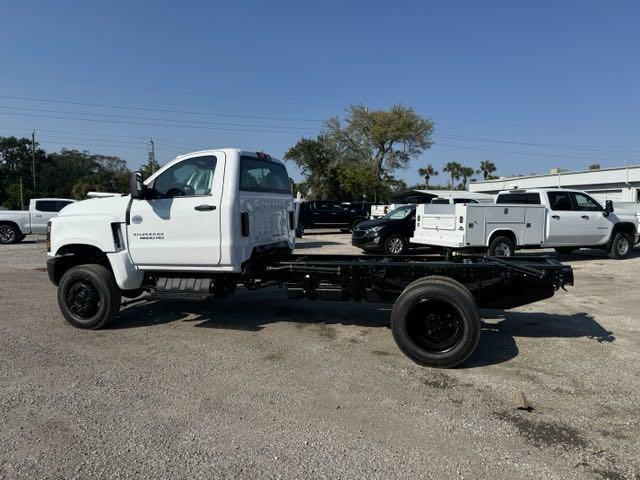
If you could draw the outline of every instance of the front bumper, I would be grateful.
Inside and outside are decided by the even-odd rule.
[[[352,245],[359,248],[372,250],[379,249],[383,248],[381,237],[378,232],[373,232],[357,230],[354,230],[352,236]]]

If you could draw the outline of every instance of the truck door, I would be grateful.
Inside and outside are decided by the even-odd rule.
[[[590,244],[583,239],[580,229],[581,224],[584,220],[580,218],[582,212],[575,211],[571,197],[571,192],[561,191],[548,191],[549,208],[547,222],[547,242],[548,246],[574,245],[586,245]]]
[[[31,232],[35,234],[45,234],[48,221],[57,215],[59,211],[66,205],[60,205],[64,202],[59,202],[55,200],[36,200],[35,205],[33,209],[30,208],[31,226]]]
[[[130,210],[128,229],[128,238],[130,254],[134,262],[142,267],[167,268],[177,267],[186,268],[193,266],[204,267],[217,265],[220,261],[221,238],[220,225],[222,186],[225,159],[223,152],[215,155],[200,155],[186,158],[166,169],[148,185],[149,199],[133,199]]]
[[[604,209],[599,203],[589,196],[585,194],[576,192],[571,193],[574,211],[579,212],[580,224],[580,229],[583,242],[588,245],[597,245],[606,243],[609,239],[612,226],[611,220],[603,215]]]

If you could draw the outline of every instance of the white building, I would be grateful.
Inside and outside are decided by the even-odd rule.
[[[469,190],[473,192],[494,194],[502,190],[517,188],[568,188],[586,191],[599,201],[611,200],[615,202],[640,202],[640,166],[631,166],[627,167],[607,168],[592,170],[571,172],[560,169],[555,169],[555,173],[517,177],[508,177],[491,180],[473,182],[469,184]]]

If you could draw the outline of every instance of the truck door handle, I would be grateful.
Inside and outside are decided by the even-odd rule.
[[[560,216],[558,215],[553,215],[552,218],[555,219],[560,219]]]
[[[200,211],[208,211],[215,210],[216,208],[216,206],[203,204],[204,205],[201,205],[194,207],[195,210]]]
[[[589,220],[589,216],[585,215],[582,215],[581,218],[587,220]]]

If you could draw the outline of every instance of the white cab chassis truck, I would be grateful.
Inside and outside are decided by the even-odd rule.
[[[438,258],[337,255],[292,255],[295,238],[294,204],[285,165],[265,154],[231,149],[203,151],[180,156],[143,182],[140,173],[132,174],[131,195],[89,199],[67,207],[62,214],[50,222],[48,242],[49,256],[47,263],[49,279],[58,287],[58,304],[65,319],[78,328],[101,329],[116,316],[121,306],[121,297],[140,297],[140,301],[171,299],[208,300],[230,296],[238,286],[251,290],[271,286],[286,287],[289,298],[392,302],[391,324],[393,336],[401,350],[418,364],[448,368],[463,362],[476,349],[480,333],[479,307],[510,308],[552,297],[557,289],[573,282],[572,269],[550,258],[495,260],[475,256],[446,261]]]
[[[29,205],[29,210],[17,210],[13,211],[5,210],[0,210],[0,244],[6,244],[17,243],[23,240],[28,234],[46,234],[47,226],[49,220],[54,217],[66,206],[74,202],[74,200],[69,199],[47,198],[31,199]]]
[[[416,226],[412,243],[441,247],[446,253],[463,250],[486,252],[491,256],[511,256],[518,248],[555,248],[559,254],[568,254],[580,248],[597,248],[606,250],[612,258],[621,259],[629,256],[633,247],[638,241],[638,218],[634,212],[622,210],[615,211],[610,201],[603,207],[589,195],[580,191],[560,189],[536,189],[532,190],[512,190],[498,193],[495,204],[419,205],[416,217]]]

